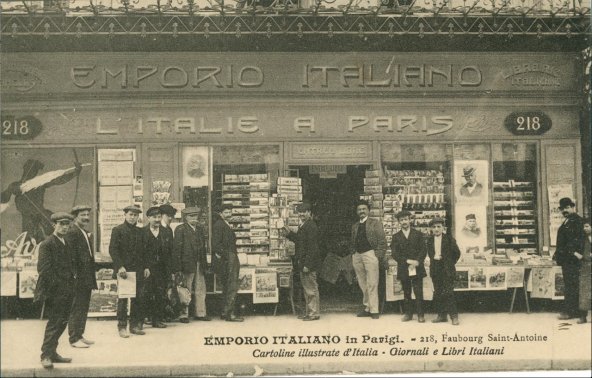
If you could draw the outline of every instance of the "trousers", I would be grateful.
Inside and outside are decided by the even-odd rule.
[[[307,316],[314,317],[319,316],[320,304],[320,298],[318,286],[317,281],[317,272],[300,272],[301,283],[303,288],[306,305],[306,310],[305,312]]]
[[[447,313],[451,316],[457,316],[458,314],[454,292],[454,278],[444,274],[433,274],[432,279],[434,290],[433,301],[436,312],[443,318]]]
[[[563,311],[567,314],[572,316],[579,317],[587,315],[587,311],[580,310],[579,305],[579,283],[580,267],[575,264],[564,264],[562,267],[562,271],[564,282],[564,294]]]
[[[65,330],[68,324],[68,320],[73,300],[73,293],[71,288],[60,288],[56,291],[56,295],[47,302],[50,306],[48,317],[49,317],[45,330],[43,343],[41,349],[41,358],[47,357],[52,359],[57,353],[57,348],[59,339]]]
[[[83,337],[87,320],[92,289],[87,287],[76,287],[74,294],[72,308],[69,316],[68,323],[69,342],[72,344],[79,340]]]
[[[195,315],[198,317],[204,317],[207,315],[206,306],[206,284],[205,275],[200,271],[199,262],[195,273],[184,273],[184,282],[186,286],[190,291],[194,292],[195,296],[193,303],[195,311]],[[181,310],[180,318],[188,318],[189,314],[189,305],[185,305]]]
[[[423,304],[423,279],[416,277],[403,280],[401,282],[404,294],[404,310],[406,314],[411,316],[413,313],[413,302],[411,294],[412,290],[415,296],[416,311],[418,315],[424,315]]]
[[[223,298],[224,302],[222,316],[228,316],[233,315],[235,311],[235,303],[237,294],[239,287],[239,277],[240,263],[237,254],[230,254],[228,261],[223,262],[227,265],[222,269],[223,291]]]
[[[373,250],[362,253],[353,253],[352,262],[359,286],[363,294],[363,302],[366,311],[375,314],[379,314],[378,288],[379,276],[379,262]]]
[[[129,322],[130,328],[139,328],[142,324],[144,318],[142,302],[141,296],[143,291],[144,280],[142,274],[144,273],[140,271],[136,273],[136,297],[129,299],[130,303],[130,311]],[[117,311],[118,329],[127,329],[128,323],[128,298],[119,298],[117,304]]]

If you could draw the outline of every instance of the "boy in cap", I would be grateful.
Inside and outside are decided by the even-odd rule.
[[[145,333],[141,329],[143,317],[141,305],[139,305],[140,295],[145,277],[149,276],[149,271],[145,267],[142,250],[142,238],[141,229],[136,226],[141,209],[135,205],[131,205],[124,208],[125,219],[123,223],[113,228],[110,241],[109,249],[109,253],[113,261],[115,274],[123,278],[127,278],[127,271],[136,272],[136,297],[130,299],[130,332],[137,335],[144,335]],[[127,329],[128,322],[127,315],[127,298],[118,299],[117,311],[118,329],[120,337],[125,338],[129,337]]]
[[[432,322],[434,323],[447,322],[447,316],[450,315],[453,325],[459,325],[458,314],[454,293],[454,282],[456,274],[455,265],[460,257],[460,250],[454,238],[447,234],[443,234],[444,226],[444,220],[439,217],[435,217],[430,222],[433,235],[427,238],[427,252],[430,259],[430,275],[433,283],[434,289],[433,303],[438,315]]]
[[[317,272],[320,271],[322,262],[321,260],[319,244],[319,233],[318,228],[312,216],[311,208],[309,204],[304,203],[297,206],[296,210],[302,223],[295,232],[286,227],[287,238],[295,243],[295,254],[298,262],[297,265],[300,270],[300,277],[304,292],[306,306],[305,311],[305,315],[301,317],[304,321],[312,321],[320,319],[319,313],[320,309],[320,301],[317,280]]]
[[[562,269],[565,295],[563,305],[563,311],[558,318],[564,320],[585,317],[587,313],[579,310],[579,279],[581,263],[583,258],[585,237],[584,234],[583,219],[576,213],[575,204],[570,198],[565,197],[560,199],[559,208],[565,218],[564,222],[557,231],[556,248],[553,258]]]
[[[182,210],[182,215],[184,219],[184,223],[178,226],[175,231],[173,247],[173,252],[174,270],[183,281],[186,288],[195,293],[194,303],[196,320],[207,321],[212,320],[207,316],[206,305],[206,282],[205,277],[207,269],[206,242],[203,229],[199,222],[200,209],[196,207],[190,207]],[[189,323],[189,312],[188,305],[184,305],[180,317],[180,322],[185,323]]]
[[[84,334],[87,318],[92,290],[97,289],[97,285],[95,271],[95,264],[92,238],[88,230],[90,223],[90,215],[91,207],[84,205],[74,206],[70,213],[74,217],[74,221],[65,238],[73,253],[77,262],[77,270],[78,278],[76,283],[74,299],[68,323],[69,339],[71,345],[76,348],[87,348],[95,342],[84,338]]]
[[[405,314],[402,321],[410,321],[413,317],[413,313],[411,291],[415,294],[416,309],[418,316],[418,322],[422,323],[425,322],[423,307],[423,278],[427,275],[424,266],[424,261],[427,253],[423,234],[411,227],[411,215],[408,211],[402,210],[396,216],[402,229],[394,235],[391,242],[392,256],[397,261],[397,277],[401,282],[404,294],[404,300]]]
[[[152,206],[146,213],[149,224],[141,230],[142,236],[142,248],[144,255],[144,260],[145,266],[148,271],[146,278],[144,294],[142,301],[148,313],[144,314],[151,318],[153,328],[166,328],[166,324],[163,323],[165,312],[165,307],[167,299],[166,292],[167,283],[172,274],[171,262],[172,258],[172,246],[173,241],[171,236],[161,224],[162,218],[162,214],[159,206]]]
[[[47,237],[39,246],[39,256],[37,268],[39,275],[38,281],[35,291],[35,301],[50,301],[49,319],[45,329],[44,339],[41,349],[41,363],[44,368],[53,368],[53,363],[70,363],[72,358],[64,358],[57,353],[58,341],[67,326],[74,295],[74,288],[76,284],[76,265],[75,258],[65,238],[73,218],[70,214],[63,212],[56,212],[49,217],[54,225],[54,233]]]
[[[463,168],[463,176],[466,182],[460,189],[461,196],[470,197],[480,197],[482,190],[482,185],[476,181],[476,169],[470,166],[466,166],[468,167]]]

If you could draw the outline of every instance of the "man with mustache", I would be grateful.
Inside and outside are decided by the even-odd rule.
[[[74,218],[74,222],[67,234],[65,238],[71,249],[76,262],[77,278],[72,308],[68,322],[69,340],[71,345],[76,348],[86,348],[95,343],[88,339],[84,338],[84,334],[87,318],[92,290],[97,289],[97,285],[95,271],[95,262],[91,236],[87,230],[89,229],[91,206],[80,205],[75,207],[71,210],[71,214]]]

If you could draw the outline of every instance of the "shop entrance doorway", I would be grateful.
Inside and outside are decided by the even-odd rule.
[[[303,201],[311,204],[313,216],[316,221],[320,231],[320,240],[323,263],[322,271],[318,273],[318,281],[321,300],[321,312],[358,312],[362,304],[362,294],[355,279],[350,253],[350,242],[351,226],[357,220],[355,205],[364,189],[365,170],[372,169],[372,165],[289,165],[289,169],[292,176],[297,176],[302,179],[303,195]],[[301,295],[298,289],[296,292],[301,302]]]

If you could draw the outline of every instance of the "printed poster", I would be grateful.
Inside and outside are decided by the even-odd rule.
[[[552,268],[553,288],[553,295],[552,300],[563,300],[565,292],[565,286],[561,267],[556,266]]]
[[[127,272],[127,275],[125,279],[118,275],[117,278],[118,298],[136,298],[136,272]]]
[[[489,164],[487,160],[456,160],[454,163],[454,183],[456,203],[459,204],[473,203],[486,204],[489,198],[489,188],[488,184],[489,180]]]
[[[279,293],[277,279],[277,273],[275,270],[265,269],[256,269],[254,278],[255,280],[255,291],[253,295],[253,304],[262,303],[277,303],[279,299]]]
[[[486,290],[507,290],[507,267],[486,267],[486,278],[487,276],[486,285]]]
[[[524,279],[525,269],[522,267],[507,267],[507,288],[520,288],[524,286]]]
[[[113,279],[107,279],[103,280],[97,280],[98,290],[92,290],[88,317],[99,317],[116,316],[117,310],[118,293],[117,286],[117,280]]]
[[[183,148],[183,186],[196,187],[207,187],[209,183],[209,148],[204,146],[200,147],[194,146]]]
[[[467,267],[457,267],[456,270],[456,276],[454,284],[454,290],[457,291],[468,291],[469,289],[469,268]]]
[[[532,280],[532,285],[531,298],[539,298],[552,299],[555,294],[554,290],[555,285],[554,280],[555,280],[553,268],[547,267],[545,268],[532,268],[530,276]]]
[[[34,298],[34,294],[38,278],[38,272],[35,270],[24,270],[19,273],[19,298]]]
[[[238,293],[254,293],[255,291],[254,284],[254,280],[255,268],[241,268],[239,274],[239,286]]]
[[[548,186],[549,212],[549,224],[550,240],[551,246],[556,246],[557,231],[565,219],[558,207],[560,199],[565,197],[569,197],[575,202],[572,184],[556,184]]]
[[[469,290],[487,290],[487,277],[485,273],[485,267],[470,267],[468,272],[469,274]]]
[[[0,273],[1,279],[1,287],[0,285],[1,292],[0,296],[12,296],[12,297],[17,295],[17,272],[13,271],[3,271]]]
[[[487,242],[487,206],[465,205],[458,205],[455,209],[455,237],[461,252],[461,257],[466,254],[475,254],[484,252]]]

